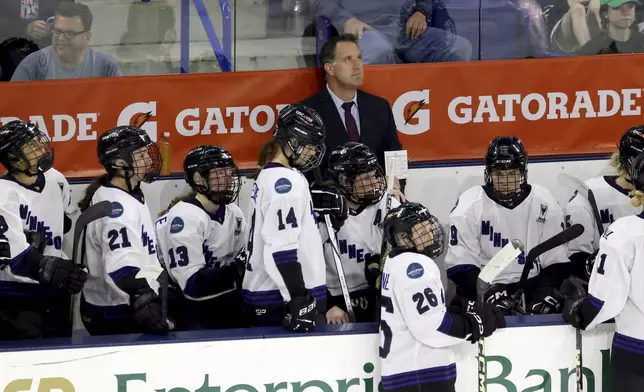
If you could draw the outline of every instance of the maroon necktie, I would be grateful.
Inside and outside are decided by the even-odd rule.
[[[355,119],[352,114],[351,111],[354,102],[346,102],[342,104],[342,108],[344,109],[345,113],[345,122],[347,133],[348,131],[349,139],[352,142],[360,142],[360,137]]]

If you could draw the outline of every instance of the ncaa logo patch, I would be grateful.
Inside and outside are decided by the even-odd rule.
[[[424,273],[424,268],[418,263],[411,263],[407,268],[407,276],[411,279],[416,279],[422,277]]]
[[[290,181],[286,178],[281,178],[276,181],[275,186],[275,188],[274,186],[276,192],[280,194],[284,194],[290,192],[291,188],[292,190],[292,185]]]
[[[112,218],[117,218],[123,215],[124,211],[124,209],[123,205],[118,202],[113,202],[111,204],[112,206],[112,210],[110,214],[111,219]]]
[[[170,226],[170,233],[176,234],[182,231],[184,227],[184,221],[179,217],[175,217],[171,223]]]

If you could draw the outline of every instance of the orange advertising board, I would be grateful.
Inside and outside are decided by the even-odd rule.
[[[613,151],[620,136],[627,127],[642,123],[643,88],[644,55],[588,57],[406,65],[366,67],[364,90],[385,98],[390,102],[402,144],[412,161],[438,161],[482,158],[490,139],[498,135],[516,135],[522,138],[530,156],[605,153]],[[271,135],[278,110],[286,104],[300,101],[318,91],[324,85],[315,69],[112,78],[0,84],[0,121],[5,123],[15,118],[30,120],[49,134],[55,145],[55,167],[70,177],[92,176],[101,171],[96,156],[97,135],[112,127],[131,123],[146,113],[152,114],[143,127],[155,141],[165,132],[170,132],[173,151],[172,171],[181,172],[183,158],[189,149],[200,144],[220,144],[230,150],[241,169],[254,167],[260,147]]]

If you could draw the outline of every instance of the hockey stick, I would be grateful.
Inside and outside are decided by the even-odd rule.
[[[87,226],[92,222],[108,216],[112,213],[112,203],[109,201],[103,201],[93,205],[83,211],[76,221],[74,230],[72,256],[72,262],[81,265],[87,272],[87,267],[84,262],[85,250],[85,235]],[[74,304],[73,296],[71,296],[70,305],[70,314],[69,316],[70,324],[73,325]],[[79,245],[81,245],[82,249],[80,253],[80,258],[78,253],[79,249]],[[81,238],[82,236],[82,244],[80,244]]]
[[[589,203],[600,237],[604,234],[604,230],[599,211],[594,194],[587,184],[575,176],[565,173],[560,173],[559,178],[560,182],[564,185],[575,190],[577,193],[582,195]],[[576,370],[577,392],[583,392],[583,368],[582,351],[583,345],[581,331],[580,329],[575,329],[576,339]]]
[[[324,214],[325,224],[330,243],[338,277],[340,282],[341,289],[350,323],[355,323],[356,321],[355,314],[352,306],[345,275],[339,253],[336,247],[337,241],[333,227],[331,223],[330,217],[328,214]],[[315,183],[319,185],[323,185],[323,182],[319,167],[314,170]]]
[[[485,266],[478,275],[477,284],[477,300],[480,304],[484,302],[484,295],[491,285],[495,278],[499,276],[521,253],[525,247],[520,240],[515,239],[506,244]],[[478,339],[478,351],[477,355],[478,369],[478,391],[483,392],[487,391],[486,378],[487,367],[485,355],[485,338]]]
[[[585,228],[580,224],[575,224],[568,228],[567,228],[554,236],[542,242],[534,247],[528,252],[519,282],[518,294],[523,296],[525,291],[525,287],[529,273],[531,270],[536,259],[545,253],[555,248],[571,241],[583,234]],[[522,301],[525,305],[525,300],[523,297]]]
[[[92,205],[83,212],[81,214],[76,221],[74,232],[73,243],[72,260],[76,263],[86,267],[84,263],[84,249],[80,255],[80,260],[78,257],[79,243],[82,235],[84,240],[84,235],[87,226],[94,221],[109,216],[112,212],[112,203],[109,201],[103,201]],[[83,242],[83,249],[84,247],[84,241]]]

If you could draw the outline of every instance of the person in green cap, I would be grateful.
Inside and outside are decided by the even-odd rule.
[[[583,46],[577,54],[584,55],[626,53],[640,53],[644,52],[644,35],[639,32],[635,23],[635,16],[636,6],[640,5],[640,2],[636,0],[601,0],[599,13],[601,22],[601,33],[595,36]]]

